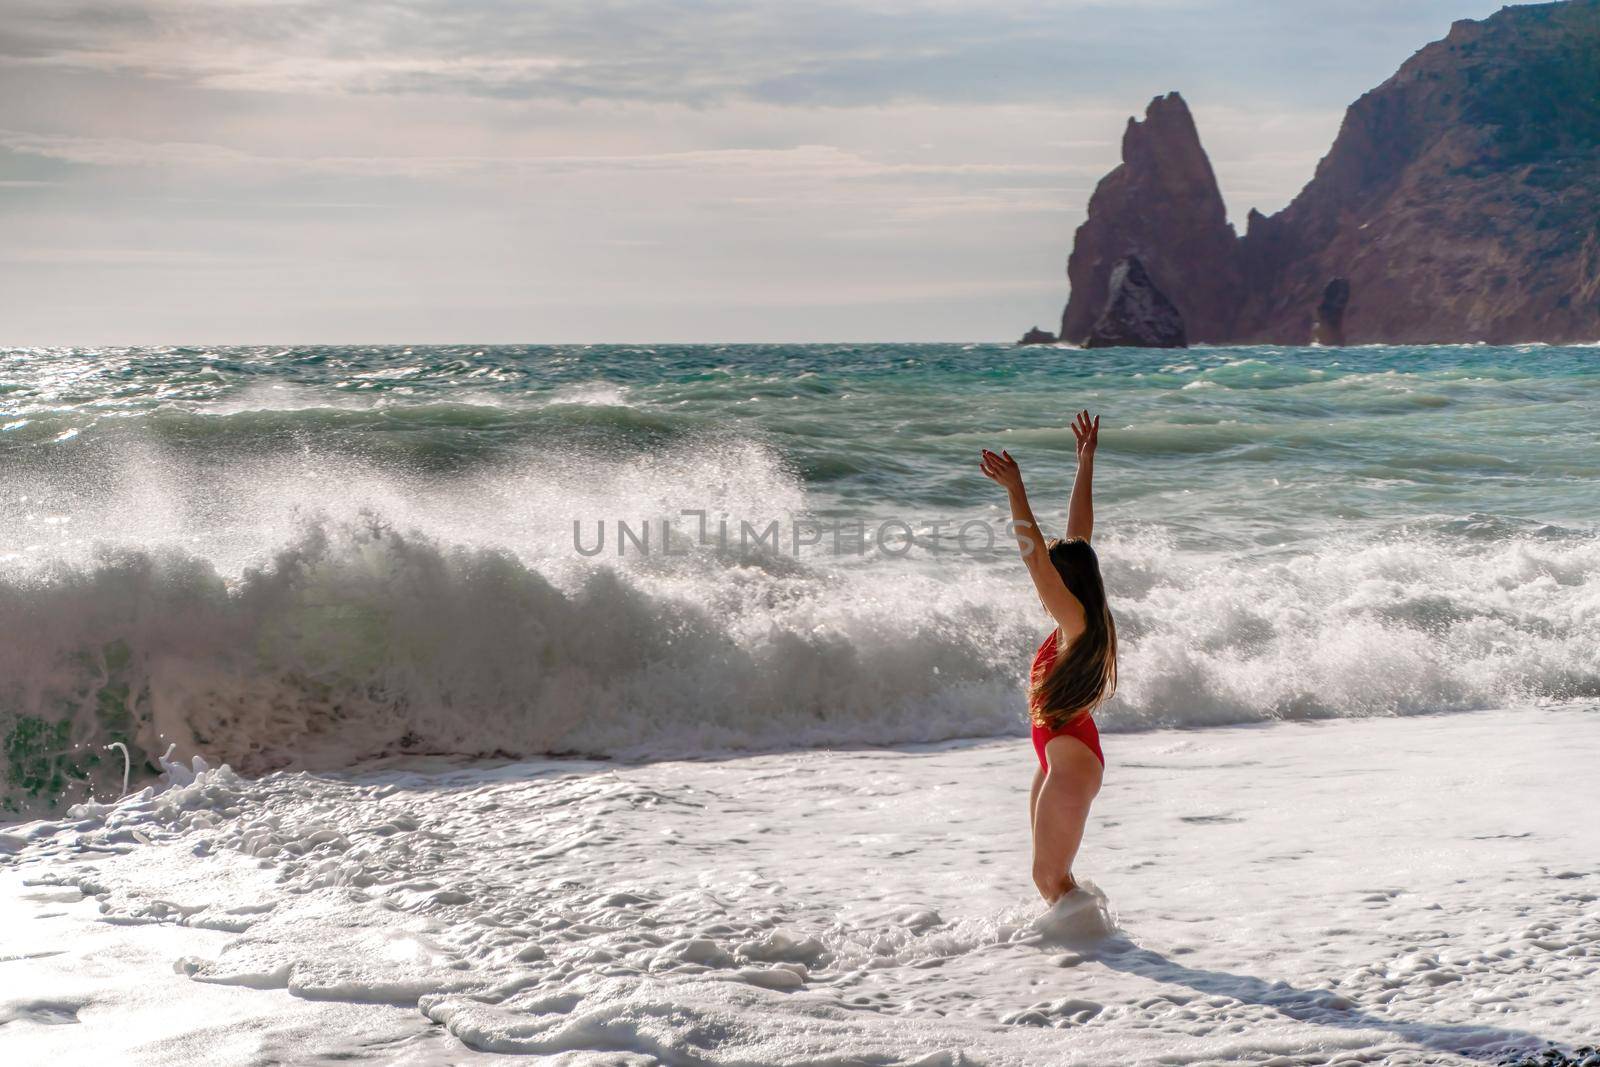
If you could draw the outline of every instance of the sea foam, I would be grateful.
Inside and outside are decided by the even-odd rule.
[[[910,743],[1024,732],[1021,680],[1031,648],[1046,628],[1008,562],[831,564],[753,553],[542,568],[507,551],[448,544],[368,518],[308,523],[265,564],[226,578],[206,559],[181,551],[106,550],[94,562],[0,582],[4,706],[26,743],[89,754],[123,741],[146,769],[170,745],[253,774],[290,766],[324,770],[391,753],[566,754],[652,758],[775,748]],[[1105,731],[1336,716],[1408,714],[1600,695],[1600,544],[1586,537],[1471,540],[1419,537],[1325,546],[1262,562],[1181,553],[1156,533],[1109,538],[1101,551],[1122,635],[1122,689],[1097,715]],[[122,777],[120,755],[11,764],[34,777],[11,786],[71,794],[73,774],[104,792]]]

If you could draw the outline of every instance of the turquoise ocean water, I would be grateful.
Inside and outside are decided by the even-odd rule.
[[[1021,732],[1021,671],[1046,626],[1001,530],[1003,497],[976,469],[980,447],[1005,447],[1020,461],[1046,531],[1059,531],[1073,467],[1070,413],[1085,405],[1103,414],[1096,534],[1122,634],[1124,689],[1100,716],[1106,730],[1448,710],[1600,696],[1600,349],[1539,347],[1222,348],[1148,352],[969,345],[140,348],[0,351],[0,711],[8,805],[33,807],[110,780],[104,744],[121,739],[141,762],[172,744],[242,768],[327,767],[390,752],[672,754],[799,745],[891,744]]]

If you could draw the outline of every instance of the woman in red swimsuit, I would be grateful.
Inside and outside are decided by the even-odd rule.
[[[1070,868],[1081,843],[1089,810],[1102,782],[1104,763],[1092,711],[1115,690],[1117,647],[1115,625],[1107,604],[1096,555],[1090,544],[1093,523],[1092,480],[1099,419],[1083,411],[1072,426],[1077,442],[1078,468],[1069,507],[1066,538],[1046,542],[1031,511],[1017,463],[1005,452],[983,451],[982,472],[1006,489],[1021,553],[1042,604],[1058,626],[1038,649],[1030,674],[1029,705],[1033,742],[1039,758],[1029,802],[1033,841],[1033,880],[1046,901],[1053,903],[1075,887]]]

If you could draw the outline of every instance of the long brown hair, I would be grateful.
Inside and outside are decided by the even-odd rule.
[[[1088,713],[1114,693],[1117,681],[1117,639],[1114,619],[1108,607],[1097,556],[1086,539],[1053,539],[1047,546],[1049,558],[1068,589],[1081,604],[1085,615],[1085,628],[1056,659],[1051,668],[1030,687],[1030,714],[1035,724],[1057,730]]]

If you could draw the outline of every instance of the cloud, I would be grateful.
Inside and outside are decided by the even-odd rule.
[[[0,129],[0,147],[15,153],[89,166],[212,165],[248,165],[257,158],[248,153],[218,145],[183,143],[156,143],[124,138],[102,138]]]
[[[1302,9],[1271,0],[830,0],[749,3],[726,0],[600,0],[538,3],[519,0],[231,0],[8,0],[7,22],[0,30],[0,60],[16,68],[88,71],[180,83],[215,91],[307,95],[441,95],[511,100],[649,102],[709,106],[735,99],[798,106],[863,106],[906,101],[1035,102],[1144,84],[1155,69],[1186,78],[1250,79],[1261,60],[1295,66],[1379,47],[1370,27],[1411,20],[1444,28],[1444,9],[1459,13],[1460,0],[1358,0],[1322,17],[1315,33],[1281,33],[1286,8]],[[1268,48],[1252,55],[1252,41]]]
[[[237,263],[237,257],[218,252],[204,252],[188,250],[138,248],[30,248],[0,250],[0,263],[60,266],[129,266],[141,268],[162,267],[188,268],[193,267],[213,268]]]
[[[479,171],[511,171],[546,174],[672,172],[698,175],[759,175],[844,180],[976,179],[1041,177],[1050,179],[1092,173],[1100,168],[1090,165],[974,162],[926,163],[882,162],[830,145],[802,145],[779,149],[736,148],[674,152],[605,155],[443,156],[272,156],[209,143],[144,141],[135,139],[76,136],[0,129],[0,147],[16,153],[96,167],[163,167],[193,169],[302,172],[358,176],[444,176]]]
[[[447,94],[528,99],[681,101],[700,105],[735,98],[788,102],[879,101],[935,93],[1002,92],[1031,66],[1040,77],[1065,68],[1056,50],[1074,39],[1072,11],[1103,6],[1092,1],[1050,5],[1016,2],[743,3],[622,0],[594,3],[525,3],[514,0],[403,0],[381,3],[340,0],[150,0],[88,4],[48,0],[12,0],[0,39],[0,55],[12,65],[133,75],[231,91],[306,93]],[[1143,0],[1139,9],[1183,8],[1184,0]],[[1012,74],[989,86],[1008,56]]]

